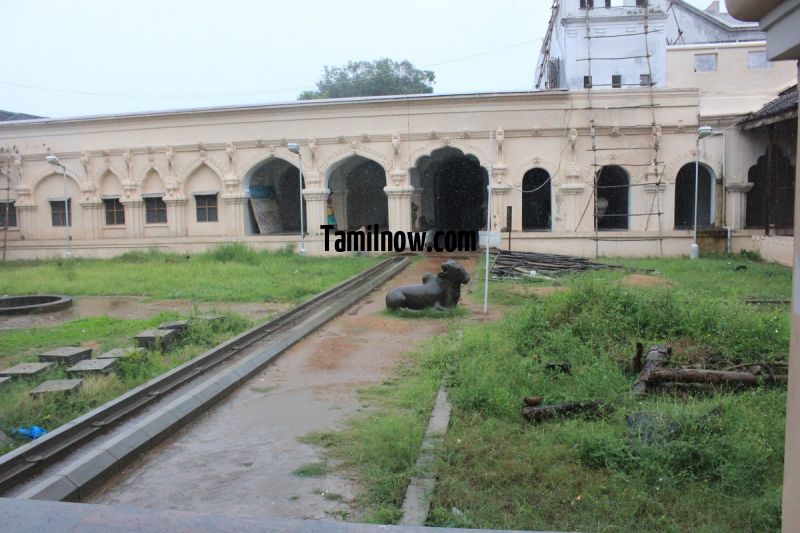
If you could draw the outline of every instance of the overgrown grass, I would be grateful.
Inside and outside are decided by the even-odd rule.
[[[65,367],[58,366],[41,375],[26,379],[16,379],[0,389],[0,430],[13,437],[17,427],[36,425],[51,430],[188,360],[235,334],[245,330],[252,325],[248,319],[226,312],[222,321],[213,325],[205,321],[192,321],[186,335],[168,350],[144,352],[119,359],[113,375],[86,378],[80,391],[74,394],[36,398],[30,398],[28,391],[46,379],[68,379]],[[98,352],[117,347],[130,347],[133,343],[131,337],[140,331],[180,317],[174,313],[162,313],[148,320],[126,320],[102,317],[72,321],[58,326],[21,331],[0,331],[0,348],[5,353],[3,367],[22,362],[34,362],[36,353],[60,346],[92,343]],[[4,453],[25,442],[22,438],[14,437],[8,445],[0,448],[0,453]]]
[[[639,268],[654,268],[673,283],[668,287],[632,286],[617,282],[628,273],[606,271],[564,278],[567,290],[544,296],[516,296],[517,308],[497,324],[465,326],[462,334],[435,339],[401,371],[397,380],[370,392],[377,406],[366,416],[353,420],[347,430],[317,440],[327,446],[329,455],[357,473],[366,490],[358,500],[367,521],[396,522],[438,382],[445,375],[454,409],[445,445],[438,467],[438,484],[428,525],[518,529],[604,531],[774,531],[779,529],[786,394],[782,387],[719,391],[712,396],[687,398],[655,393],[641,399],[629,393],[634,376],[630,362],[636,343],[673,345],[675,365],[694,364],[716,369],[754,361],[781,363],[789,349],[789,314],[786,308],[765,308],[742,303],[745,296],[789,297],[790,279],[788,268],[720,257],[692,262],[687,260],[612,260]],[[523,396],[542,395],[546,403],[593,399],[605,400],[608,406],[597,416],[568,418],[537,424],[524,423],[519,413]],[[544,369],[547,362],[570,363],[571,373],[555,373]]]
[[[200,301],[255,302],[265,301],[286,302],[297,302],[320,292],[376,263],[378,258],[363,256],[347,256],[327,257],[299,256],[288,249],[277,251],[261,251],[252,249],[241,242],[219,246],[202,254],[189,255],[161,252],[155,249],[144,252],[129,252],[111,260],[86,259],[37,261],[19,261],[0,264],[0,294],[56,293],[74,295],[134,295],[160,299],[192,299]]]

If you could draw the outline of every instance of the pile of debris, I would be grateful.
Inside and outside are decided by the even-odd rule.
[[[610,268],[615,269],[622,268],[618,266],[594,262],[586,258],[573,256],[546,254],[526,252],[497,251],[490,266],[490,274],[496,279],[548,277],[556,274],[580,272]]]

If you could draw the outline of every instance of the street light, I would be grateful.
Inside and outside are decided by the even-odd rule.
[[[46,161],[50,164],[56,167],[60,167],[63,175],[64,192],[65,222],[67,241],[67,251],[65,256],[68,260],[72,258],[71,231],[71,226],[69,206],[69,201],[66,171],[65,167],[61,162],[58,157],[52,154],[46,155]]]
[[[690,248],[690,259],[697,259],[699,256],[699,247],[697,243],[697,231],[698,209],[699,175],[699,164],[700,140],[713,134],[714,132],[712,127],[708,126],[702,126],[697,129],[696,148],[695,175],[694,207],[693,228],[693,242]]]
[[[299,165],[299,176],[300,206],[300,236],[301,240],[300,255],[305,255],[304,238],[304,215],[303,190],[302,156],[301,156],[299,143],[288,143],[287,147],[289,151],[298,155]]]

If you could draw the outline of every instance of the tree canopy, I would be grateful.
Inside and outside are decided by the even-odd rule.
[[[317,90],[304,91],[297,99],[343,98],[348,97],[411,94],[433,93],[434,71],[417,69],[407,60],[396,62],[386,57],[373,61],[351,61],[342,67],[325,66],[323,76],[317,83]]]

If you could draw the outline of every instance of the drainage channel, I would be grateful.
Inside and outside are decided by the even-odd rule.
[[[45,436],[5,455],[0,460],[0,492],[7,496],[40,499],[77,501],[104,480],[113,475],[144,451],[150,448],[211,406],[276,357],[284,350],[362,298],[376,287],[402,270],[409,263],[407,258],[389,259],[327,291],[272,320],[243,333],[184,364],[57,429]]]

